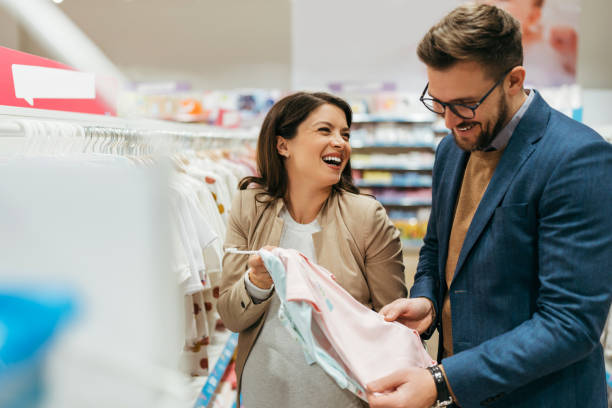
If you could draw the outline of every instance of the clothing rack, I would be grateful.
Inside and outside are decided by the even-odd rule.
[[[109,153],[103,160],[114,160],[111,155],[124,156],[155,155],[170,156],[176,171],[172,174],[179,176],[186,157],[193,163],[203,158],[195,154],[202,150],[211,150],[211,156],[216,157],[216,148],[223,149],[237,147],[236,151],[253,151],[240,146],[252,144],[258,136],[255,129],[225,129],[196,124],[186,124],[144,119],[108,117],[107,116],[0,106],[0,155],[10,156],[6,162],[17,168],[46,161],[22,159],[21,154],[30,155],[59,153],[53,160],[88,160],[87,156],[79,153]],[[197,397],[193,391],[202,389],[206,376],[193,379],[189,384],[177,371],[160,369],[156,363],[146,370],[123,370],[128,380],[142,387],[142,393],[158,389],[160,394],[166,396],[164,401],[158,401],[156,407],[174,406],[184,398],[190,407]],[[133,197],[127,199],[127,207],[142,206],[147,211],[158,206],[146,206],[147,199],[141,191],[166,181],[159,181],[155,172],[147,167],[146,171],[125,171],[132,177],[141,177],[147,182],[135,183],[136,188],[125,188]],[[230,356],[225,355],[225,350],[235,344],[235,336],[230,336],[228,332],[215,332],[212,325],[209,355],[211,367],[217,367],[216,375],[218,376],[222,366]],[[110,178],[119,171],[116,166],[98,173],[91,169],[85,169],[84,175],[66,172],[66,179],[62,179],[62,195],[79,189],[69,187],[72,182],[85,183],[91,173]],[[103,365],[105,374],[121,368],[120,360],[102,359],[109,364]],[[209,381],[206,395],[210,398],[215,389],[211,384],[220,384],[214,374]],[[108,196],[123,187],[104,182],[99,188],[111,190]],[[31,178],[18,174],[27,181],[28,191],[37,189],[28,183]],[[99,361],[79,359],[94,367]],[[60,353],[55,357],[69,359],[69,355]],[[150,372],[167,374],[150,377]],[[219,185],[223,182],[220,176],[215,184]],[[84,353],[91,353],[90,349],[84,346]],[[5,196],[21,196],[21,194],[8,194]],[[124,158],[117,158],[119,162],[128,160]],[[69,153],[77,153],[72,159]],[[229,202],[223,202],[228,210]],[[154,219],[163,221],[163,216]],[[188,401],[191,394],[194,401]],[[132,181],[125,179],[126,185]],[[82,194],[86,198],[92,194]],[[202,195],[210,198],[210,193]],[[162,234],[149,234],[157,237]],[[40,209],[33,204],[31,208]],[[181,317],[173,314],[174,319]],[[91,160],[100,160],[98,156]],[[206,183],[215,183],[207,179]],[[51,221],[54,217],[45,217]],[[142,260],[148,257],[137,257]],[[222,161],[228,157],[223,155]],[[122,210],[121,214],[129,214]],[[145,159],[143,163],[150,163]],[[28,200],[33,203],[37,200]]]
[[[225,129],[197,124],[183,124],[158,120],[110,117],[108,116],[12,107],[0,106],[0,154],[10,154],[22,151],[30,134],[23,123],[68,124],[76,125],[79,129],[69,136],[96,138],[109,138],[119,142],[125,142],[136,141],[155,144],[159,148],[163,149],[173,145],[186,148],[191,147],[201,149],[223,147],[235,143],[241,144],[255,141],[257,137],[256,129]]]

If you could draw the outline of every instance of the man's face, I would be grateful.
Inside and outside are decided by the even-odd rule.
[[[474,118],[464,119],[456,115],[448,107],[443,115],[446,127],[452,132],[456,143],[460,148],[466,151],[481,149],[488,146],[494,138],[504,126],[508,118],[508,102],[504,93],[503,83],[496,87],[480,106],[476,109]],[[475,62],[459,62],[445,70],[438,70],[428,67],[427,72],[429,81],[428,94],[439,101],[449,103],[461,103],[469,105],[474,105],[483,97],[499,78],[491,78],[487,76],[481,66]]]

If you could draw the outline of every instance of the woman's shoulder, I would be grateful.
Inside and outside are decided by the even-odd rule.
[[[258,213],[264,210],[272,200],[265,190],[265,189],[257,187],[258,188],[249,188],[236,191],[234,198],[233,208],[237,206],[243,214],[251,214]]]
[[[338,209],[340,215],[348,229],[354,233],[369,233],[377,224],[386,218],[386,212],[381,203],[372,196],[363,194],[358,194],[347,192],[342,192],[338,198]]]
[[[338,195],[338,200],[340,205],[349,209],[352,211],[366,210],[368,209],[372,210],[379,206],[383,206],[373,196],[364,194],[358,194],[344,191]]]
[[[365,248],[367,241],[371,239],[384,226],[390,223],[385,210],[381,203],[371,196],[363,194],[357,194],[346,192],[342,192],[338,198],[338,214],[348,231],[361,248]]]

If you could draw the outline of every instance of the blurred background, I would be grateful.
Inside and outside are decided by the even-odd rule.
[[[407,285],[411,285],[431,206],[431,176],[435,147],[447,130],[417,100],[426,82],[425,69],[416,57],[415,48],[429,27],[463,1],[341,0],[0,0],[0,407],[121,407],[236,406],[232,357],[235,340],[215,313],[221,271],[222,243],[238,179],[256,173],[254,146],[263,116],[277,99],[296,90],[325,90],[348,100],[355,114],[351,138],[353,177],[362,191],[377,196],[400,231],[404,247]],[[538,89],[551,105],[612,139],[612,62],[609,0],[482,0],[506,8],[522,23],[528,86]],[[435,338],[427,345],[434,356],[437,346]]]

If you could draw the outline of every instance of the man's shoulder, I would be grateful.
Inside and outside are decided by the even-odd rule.
[[[579,145],[583,143],[588,143],[604,141],[603,137],[594,130],[586,125],[573,119],[554,109],[551,109],[551,116],[547,133],[554,133],[558,137],[563,138],[566,143]]]
[[[542,139],[538,144],[543,145],[538,149],[540,152],[540,157],[549,157],[550,160],[557,162],[568,160],[573,157],[591,153],[597,151],[606,155],[612,150],[612,146],[600,135],[597,132],[586,125],[577,121],[554,109],[551,109],[551,116],[547,127]]]

